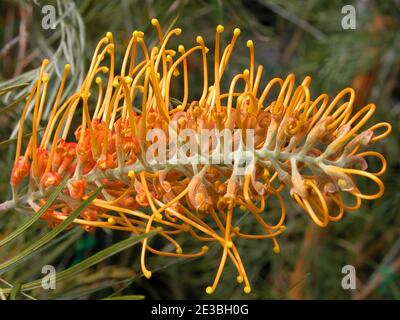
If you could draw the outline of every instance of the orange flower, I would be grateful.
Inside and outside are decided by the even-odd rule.
[[[24,177],[28,176],[29,174],[30,167],[30,163],[23,158],[25,157],[18,157],[16,161],[12,170],[10,182],[12,185],[16,185],[20,184]]]
[[[36,211],[43,205],[42,192],[51,191],[64,177],[68,177],[68,187],[51,208],[48,215],[53,225],[71,212],[70,204],[85,200],[90,192],[102,184],[106,187],[75,222],[91,232],[95,226],[139,234],[157,229],[161,237],[175,248],[175,252],[154,250],[147,239],[143,240],[140,261],[143,274],[148,278],[152,272],[146,268],[146,253],[178,257],[198,257],[207,253],[207,246],[201,245],[197,253],[186,253],[178,242],[181,234],[192,237],[200,243],[218,243],[223,253],[213,284],[205,289],[207,293],[214,293],[228,258],[237,269],[237,283],[244,283],[244,293],[250,293],[251,286],[236,245],[237,237],[251,240],[272,239],[274,253],[281,251],[277,239],[285,230],[286,207],[281,193],[288,189],[290,195],[318,226],[323,227],[342,218],[345,212],[357,209],[363,200],[374,200],[383,194],[384,186],[379,178],[386,170],[386,160],[379,152],[362,150],[387,136],[392,129],[389,123],[379,123],[365,129],[376,108],[372,103],[353,114],[354,90],[345,88],[330,102],[326,93],[313,98],[310,92],[311,77],[306,77],[297,87],[293,73],[284,79],[274,78],[262,89],[261,82],[263,67],[255,64],[253,41],[247,41],[250,55],[248,68],[227,79],[225,72],[240,33],[236,28],[229,44],[221,50],[222,25],[217,27],[212,71],[208,67],[208,49],[202,36],[196,36],[196,45],[189,49],[170,47],[169,40],[182,32],[179,28],[163,33],[157,19],[152,19],[160,44],[152,48],[147,48],[144,32],[134,31],[127,47],[119,73],[116,72],[113,37],[110,32],[100,40],[85,78],[79,90],[61,103],[60,98],[70,69],[67,65],[43,135],[39,135],[38,128],[41,121],[41,94],[47,87],[49,78],[45,71],[48,60],[44,61],[22,114],[14,166],[11,177],[16,206],[24,196],[20,184],[26,176],[30,180],[31,208]],[[167,127],[175,120],[177,133],[190,129],[197,133],[207,128],[228,131],[254,129],[254,167],[242,177],[237,175],[240,159],[232,156],[229,163],[211,163],[149,162],[145,155],[151,143],[145,138],[153,128],[165,132],[168,142],[174,140]],[[202,62],[203,88],[197,99],[190,101],[188,59],[196,54]],[[22,138],[28,106],[36,94],[32,123],[32,136],[22,156]],[[247,233],[238,226],[244,210],[262,227],[263,232],[258,234]],[[173,77],[183,77],[183,94],[178,105],[169,97]],[[264,207],[274,199],[281,209],[276,223],[267,222],[268,214]],[[377,184],[377,193],[364,194],[355,177],[365,178]],[[368,172],[368,157],[380,158],[383,167],[377,172]],[[71,128],[75,128],[75,141],[66,142]],[[344,193],[354,197],[354,204],[344,203]],[[225,92],[221,83],[228,81],[229,89]],[[138,60],[137,53],[141,49],[144,58]],[[171,146],[168,151],[173,152],[178,146]],[[213,152],[211,147],[205,157]]]

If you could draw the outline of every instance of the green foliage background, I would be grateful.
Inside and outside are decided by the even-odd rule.
[[[146,37],[157,39],[150,23],[151,17],[157,17],[165,28],[175,25],[184,29],[177,44],[192,45],[196,35],[201,34],[210,46],[217,23],[225,26],[224,41],[229,41],[231,30],[237,26],[243,31],[227,71],[228,75],[244,68],[248,62],[247,38],[255,42],[257,63],[265,65],[263,84],[273,77],[295,73],[299,81],[306,75],[312,75],[312,94],[326,92],[333,96],[346,86],[354,87],[358,94],[356,109],[371,101],[378,106],[375,121],[389,121],[393,126],[393,133],[376,147],[388,160],[388,170],[383,178],[386,186],[385,196],[378,200],[364,203],[358,211],[347,214],[343,220],[323,230],[313,226],[306,215],[287,199],[288,213],[287,230],[280,239],[281,253],[275,256],[270,241],[242,241],[239,245],[253,288],[251,296],[245,296],[235,282],[234,269],[228,265],[215,295],[206,296],[204,290],[214,277],[220,253],[219,248],[213,246],[205,258],[193,261],[151,256],[148,261],[154,275],[150,281],[144,280],[139,270],[137,239],[127,238],[126,234],[114,233],[98,230],[92,234],[86,234],[78,228],[67,231],[61,229],[52,239],[44,239],[39,247],[23,258],[22,254],[50,231],[44,222],[36,222],[0,248],[0,298],[33,299],[99,299],[123,296],[127,299],[147,298],[160,299],[221,299],[245,298],[258,299],[400,299],[400,232],[399,157],[400,61],[400,0],[380,1],[376,0],[352,1],[312,0],[302,1],[262,0],[204,1],[172,0],[58,1],[24,1],[0,0],[0,202],[10,199],[9,177],[15,148],[15,133],[24,98],[43,58],[51,58],[52,79],[59,76],[64,64],[69,62],[73,67],[67,91],[72,92],[82,79],[97,41],[108,31],[114,32],[120,59],[133,29],[146,31]],[[10,211],[0,214],[0,242],[28,220],[30,216]],[[56,290],[44,290],[33,281],[42,278],[41,269],[44,264],[53,264],[62,274]],[[56,30],[43,30],[41,7],[48,3],[57,5],[58,17]],[[341,268],[349,264],[354,265],[357,272],[357,290],[343,290]],[[356,6],[357,30],[342,30],[342,7],[348,4]],[[191,91],[201,90],[201,80],[194,74],[191,78]],[[242,224],[248,228],[254,228],[252,220],[244,218]]]

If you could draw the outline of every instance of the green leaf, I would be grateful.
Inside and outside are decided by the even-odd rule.
[[[0,241],[0,247],[1,247],[11,241],[17,237],[21,234],[37,221],[43,214],[52,204],[60,193],[65,187],[67,183],[68,180],[69,179],[65,178],[49,197],[45,204],[27,221],[23,224],[16,230]]]
[[[57,277],[56,279],[57,283],[61,282],[74,277],[79,273],[89,268],[114,255],[130,247],[147,238],[154,236],[158,231],[154,230],[148,233],[130,237],[115,244],[95,254],[81,262],[67,269],[57,273]],[[41,288],[42,278],[22,285],[22,291],[31,290]],[[6,294],[9,289],[3,289]]]
[[[23,95],[23,96],[16,100],[12,102],[8,105],[1,108],[0,111],[0,115],[1,115],[10,111],[16,106],[17,106],[22,102],[23,102],[25,98],[30,94],[28,93],[26,94]]]
[[[93,294],[105,289],[113,288],[115,286],[119,284],[119,281],[112,280],[108,280],[103,282],[91,284],[87,286],[78,285],[71,290],[61,290],[53,295],[52,294],[51,299],[57,300],[58,299],[69,300],[73,300],[77,299],[80,300],[88,298]],[[85,289],[89,287],[91,289]]]
[[[14,286],[13,287],[10,294],[9,299],[10,300],[16,300],[16,298],[19,293],[21,288],[21,284],[20,283]]]
[[[4,140],[0,142],[0,148],[1,148],[8,145],[9,144],[17,141],[19,139],[17,138],[13,138],[5,140]],[[31,137],[32,133],[27,133],[22,136],[22,139],[29,138]],[[39,133],[39,132],[44,131],[45,128],[40,128],[36,131]]]
[[[74,219],[79,216],[79,215],[97,196],[101,191],[103,187],[99,187],[90,197],[81,203],[79,207],[72,212],[65,220],[52,230],[46,234],[37,241],[17,255],[5,262],[0,265],[0,275],[6,272],[16,264],[22,262],[22,259],[26,258],[35,251],[47,243],[54,238],[66,228],[67,228]]]
[[[4,94],[17,88],[25,87],[29,85],[31,83],[18,83],[20,84],[15,84],[15,85],[4,88],[0,90],[0,96]]]
[[[29,280],[41,271],[43,265],[54,264],[56,259],[67,252],[69,247],[70,248],[78,241],[84,231],[79,228],[75,228],[67,233],[65,233],[47,245],[43,247],[34,254],[38,254],[36,261],[41,262],[38,264],[33,264],[29,269],[25,270],[19,270],[18,276],[15,281],[23,283]]]
[[[101,300],[141,300],[145,299],[145,296],[141,295],[124,295],[126,296],[121,296],[111,297],[103,299]]]

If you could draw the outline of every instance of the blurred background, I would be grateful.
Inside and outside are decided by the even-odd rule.
[[[213,281],[221,250],[214,246],[205,257],[194,261],[150,256],[148,262],[154,276],[149,280],[143,279],[139,271],[138,246],[134,246],[72,276],[59,283],[56,290],[39,289],[17,294],[19,299],[97,299],[126,295],[158,299],[400,299],[400,199],[399,186],[400,46],[400,0],[363,0],[355,1],[310,0],[304,1],[266,0],[200,1],[177,0],[53,1],[24,1],[0,0],[0,202],[10,199],[9,177],[15,149],[15,134],[24,99],[43,59],[50,58],[52,78],[60,77],[65,62],[72,64],[72,72],[66,92],[73,92],[82,80],[98,40],[108,31],[113,31],[120,59],[134,29],[144,30],[147,39],[157,39],[150,21],[155,16],[165,29],[174,25],[183,29],[178,42],[188,47],[195,44],[195,37],[201,34],[211,49],[216,25],[224,24],[223,42],[229,42],[233,29],[238,26],[242,31],[225,79],[248,65],[247,39],[252,39],[255,46],[256,62],[265,66],[263,85],[275,76],[283,77],[293,71],[299,83],[307,74],[312,77],[311,91],[313,96],[325,92],[332,97],[345,87],[353,87],[357,92],[355,109],[373,101],[378,107],[373,122],[388,121],[393,125],[393,133],[375,146],[375,150],[384,154],[390,166],[383,177],[386,187],[385,195],[377,200],[363,203],[358,211],[346,214],[344,219],[320,230],[287,198],[288,215],[286,232],[280,237],[281,253],[275,256],[269,240],[242,241],[239,246],[253,289],[249,296],[243,294],[241,287],[236,284],[233,266],[228,264],[215,295],[207,296],[203,289]],[[89,234],[75,227],[48,243],[16,267],[0,275],[0,288],[8,288],[40,278],[43,264],[52,264],[59,270],[64,270],[83,261],[99,251],[123,239],[127,235],[99,230]],[[38,222],[9,245],[0,249],[0,263],[14,256],[30,243],[49,230],[45,222]],[[24,214],[9,212],[0,215],[0,240],[28,219]],[[357,290],[344,290],[341,285],[343,265],[354,265],[357,277]],[[43,29],[43,8],[47,3],[56,7],[56,29]],[[354,6],[356,14],[356,29],[343,29],[342,20],[346,14],[341,11],[346,4]],[[196,76],[200,61],[189,61],[192,95],[201,90],[202,80]],[[58,85],[54,85],[48,96],[55,95]],[[253,224],[251,220],[244,219],[243,224]]]

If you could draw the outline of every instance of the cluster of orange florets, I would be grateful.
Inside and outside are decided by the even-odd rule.
[[[159,235],[176,247],[175,252],[157,250],[150,246],[148,238],[142,241],[141,268],[144,275],[150,277],[151,273],[146,266],[146,252],[167,256],[198,257],[207,253],[207,246],[202,246],[198,253],[185,253],[178,241],[180,233],[192,237],[202,243],[216,242],[222,247],[222,257],[214,282],[206,291],[211,294],[216,289],[228,256],[237,269],[239,283],[244,282],[244,292],[250,293],[250,283],[235,243],[237,238],[256,239],[272,238],[274,252],[280,252],[276,237],[284,231],[286,211],[281,192],[288,189],[291,196],[321,228],[340,219],[346,211],[357,209],[363,199],[373,199],[381,196],[384,188],[379,176],[386,170],[385,158],[377,152],[359,150],[385,137],[390,131],[390,125],[382,122],[360,131],[375,111],[373,103],[353,113],[354,91],[346,88],[329,103],[326,93],[311,99],[309,88],[311,79],[307,77],[296,88],[294,76],[290,74],[286,79],[274,78],[261,90],[263,67],[255,65],[253,42],[246,42],[250,52],[249,68],[237,74],[230,80],[222,78],[241,30],[235,28],[231,41],[221,53],[220,38],[224,28],[218,25],[216,32],[212,83],[209,81],[208,50],[202,36],[196,38],[197,45],[187,50],[182,45],[176,50],[168,47],[169,38],[182,32],[176,28],[163,35],[157,19],[151,22],[156,27],[160,44],[150,49],[146,45],[143,32],[135,31],[128,45],[119,74],[115,70],[114,44],[111,32],[102,38],[95,51],[91,65],[79,91],[61,102],[61,97],[70,66],[66,66],[59,90],[52,107],[44,132],[39,132],[49,78],[45,71],[48,60],[44,61],[21,117],[15,163],[11,176],[15,206],[29,206],[36,211],[44,204],[47,196],[67,176],[68,185],[42,217],[53,225],[65,219],[67,215],[101,185],[105,188],[75,222],[89,231],[99,227],[141,234],[160,227]],[[177,121],[177,130],[228,129],[253,129],[255,134],[254,169],[243,176],[235,175],[235,158],[232,164],[148,163],[144,153],[151,143],[145,139],[149,130],[157,128],[167,132],[170,121]],[[187,66],[196,52],[203,63],[203,91],[197,100],[189,102],[190,77]],[[236,225],[244,210],[249,212],[262,228],[259,234],[247,233]],[[32,103],[32,137],[22,155],[22,139],[27,112]],[[373,195],[362,194],[356,180],[357,175],[377,183],[378,191]],[[266,200],[276,198],[280,208],[277,222],[272,224],[266,221],[272,213],[266,210]],[[370,174],[365,157],[378,157],[382,163],[382,170]],[[183,96],[178,103],[170,97],[171,87],[178,85],[181,75],[183,80]],[[71,126],[76,126],[77,116],[80,120],[72,139],[69,134]],[[354,197],[354,204],[345,204],[346,194]],[[20,187],[26,177],[29,181],[27,189]],[[228,81],[229,89],[225,93],[221,84]]]

